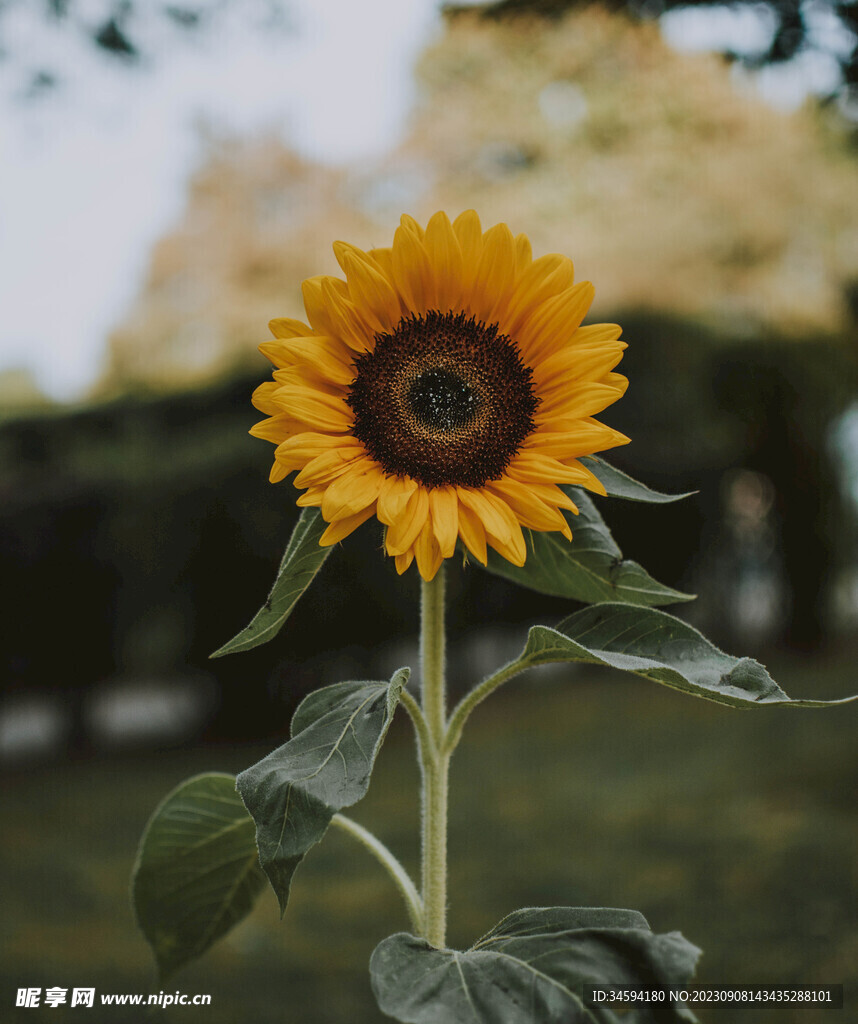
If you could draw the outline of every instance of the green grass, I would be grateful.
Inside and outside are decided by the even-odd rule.
[[[583,670],[523,678],[476,711],[453,765],[451,839],[451,944],[466,946],[507,912],[525,905],[605,905],[640,909],[657,931],[679,930],[704,949],[698,980],[707,983],[846,983],[848,1021],[858,1005],[858,709],[733,711],[613,674]],[[76,1008],[14,1010],[16,988],[95,985],[97,992],[158,992],[147,949],[135,926],[126,889],[137,841],[149,813],[170,787],[199,770],[241,770],[268,750],[216,748],[34,770],[6,777],[1,858],[3,879],[1,1019],[85,1019]],[[372,1000],[365,964],[377,940],[408,925],[394,892],[373,860],[344,835],[331,833],[298,870],[287,916],[279,923],[273,894],[265,892],[252,916],[204,958],[169,982],[168,991],[212,994],[212,1006],[153,1011],[152,1020],[214,1024],[373,1024],[383,1019]],[[387,841],[412,870],[416,867],[417,777],[405,715],[394,726],[378,763],[369,797],[352,813]],[[803,667],[774,666],[775,675],[793,696],[837,696],[856,690],[846,665]],[[814,1024],[816,1011],[780,1009],[702,1012],[702,1021],[726,1024]],[[85,1020],[115,1023],[150,1019],[143,1010],[89,1009]]]

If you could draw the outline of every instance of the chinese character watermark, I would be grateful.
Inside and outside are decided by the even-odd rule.
[[[72,990],[71,1007],[80,1005],[93,1008],[95,991],[94,987],[92,988],[75,988]]]
[[[59,1005],[65,1003],[68,990],[67,988],[52,987],[45,990],[45,1005],[55,1008]]]

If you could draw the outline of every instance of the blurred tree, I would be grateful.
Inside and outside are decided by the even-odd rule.
[[[750,7],[758,11],[764,10],[771,17],[772,33],[768,47],[751,56],[741,55],[742,62],[753,67],[788,62],[806,50],[815,50],[831,56],[840,64],[842,73],[842,89],[858,88],[858,3],[852,0],[732,0],[728,3],[714,3],[710,0],[599,0],[601,6],[616,12],[626,11],[640,17],[653,18],[672,10],[691,8],[705,9]],[[593,0],[498,0],[479,9],[483,18],[497,20],[524,15],[534,15],[550,19],[560,19],[571,9],[590,5]],[[840,33],[814,31],[814,16],[820,24],[822,15],[840,26]],[[446,9],[451,13],[476,10],[473,4],[453,4]],[[727,57],[738,59],[739,55],[728,52]]]
[[[178,0],[153,4],[134,0],[97,0],[83,5],[79,0],[0,0],[0,31],[15,12],[34,11],[49,25],[93,42],[94,50],[132,65],[153,56],[168,34],[189,36],[196,31],[208,29],[240,8],[242,17],[255,23],[262,32],[288,24],[288,4],[282,0]],[[809,48],[833,56],[842,67],[843,87],[858,87],[858,4],[853,0],[734,0],[726,5],[707,0],[599,0],[605,8],[651,18],[670,10],[683,8],[748,7],[766,11],[771,16],[772,32],[768,47],[752,56],[742,55],[742,61],[753,66],[787,62]],[[496,20],[528,13],[548,18],[560,18],[572,8],[588,5],[593,0],[499,0],[480,8],[484,17]],[[30,36],[37,49],[28,56],[39,66],[23,95],[33,95],[58,83],[58,76],[52,60],[49,34]],[[843,34],[816,31],[813,24],[820,24],[822,16],[839,25]],[[473,10],[474,4],[449,4],[446,11]],[[0,59],[9,52],[7,39]]]
[[[11,692],[59,691],[72,720],[69,745],[84,754],[90,743],[84,712],[91,687],[111,677],[158,680],[206,676],[217,683],[219,705],[207,727],[210,738],[246,739],[282,732],[292,706],[309,690],[340,678],[372,678],[391,667],[392,652],[380,645],[412,636],[417,596],[416,573],[399,580],[380,548],[378,531],[366,527],[340,547],[276,642],[240,656],[209,661],[209,654],[247,623],[266,595],[297,514],[292,484],[271,487],[266,476],[269,454],[246,430],[258,417],[246,399],[260,378],[256,373],[206,388],[159,396],[130,395],[85,409],[39,413],[0,424],[0,612],[8,641],[0,658],[0,697]],[[827,444],[828,426],[856,392],[855,354],[825,338],[802,343],[773,336],[749,345],[721,338],[688,321],[652,314],[623,319],[634,341],[624,366],[635,381],[611,421],[634,436],[634,444],[613,454],[616,463],[663,490],[700,490],[699,496],[657,514],[634,502],[612,502],[606,513],[626,555],[642,560],[658,579],[683,589],[695,589],[694,564],[722,557],[720,490],[725,474],[740,468],[765,473],[774,486],[778,552],[787,577],[789,611],[770,638],[807,651],[832,638],[826,610],[834,568],[851,558],[852,529],[837,505],[837,484]],[[493,627],[540,617],[555,622],[572,610],[568,601],[543,597],[476,570],[453,575],[450,620]],[[729,579],[721,592],[702,595],[707,632],[730,643],[730,604],[736,595]],[[738,651],[754,654],[744,639]],[[663,366],[672,367],[666,387]]]
[[[15,95],[26,100],[37,97],[61,84],[63,79],[62,63],[57,56],[60,48],[78,47],[78,56],[89,54],[131,67],[143,66],[174,42],[187,42],[209,31],[227,28],[228,18],[237,16],[263,34],[290,26],[286,2],[282,0],[181,0],[154,3],[142,0],[0,0],[0,63],[26,55],[13,75]]]

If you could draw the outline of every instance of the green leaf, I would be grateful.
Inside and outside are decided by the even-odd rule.
[[[158,807],[144,830],[132,879],[133,902],[138,924],[152,949],[162,978],[199,956],[248,914],[265,881],[258,862],[253,823],[235,790],[235,777],[215,772],[190,778],[170,793]]]
[[[237,777],[237,788],[255,823],[260,861],[279,900],[282,914],[286,910],[293,873],[309,849],[323,837],[335,812],[360,800],[366,793],[374,763],[411,670],[400,668],[389,682],[344,682],[312,692],[297,709],[292,724],[292,739]]]
[[[676,932],[662,935],[653,934],[643,916],[633,911],[592,908],[534,908],[521,910],[508,916],[466,952],[433,949],[426,941],[402,932],[386,939],[374,950],[370,965],[374,992],[382,1012],[406,1024],[617,1024],[621,1019],[607,1007],[585,1005],[582,995],[584,984],[679,988],[688,985],[701,952]],[[657,1024],[696,1020],[687,1008],[668,1002],[652,1004],[652,1014],[622,1017],[622,1021],[651,1021]]]
[[[850,697],[837,700],[792,700],[776,683],[761,664],[751,658],[737,658],[723,653],[694,628],[683,621],[660,610],[637,608],[625,604],[605,603],[581,610],[565,620],[555,629],[537,625],[530,630],[521,661],[528,666],[556,662],[581,662],[609,666],[633,673],[693,695],[738,708],[745,708],[766,704],[783,704],[802,707],[823,707],[847,702],[858,698]]]
[[[277,634],[308,587],[332,551],[334,547],[320,547],[319,541],[327,526],[317,508],[304,508],[292,533],[268,599],[249,624],[232,639],[213,653],[212,658],[248,650],[268,642]]]
[[[665,494],[654,490],[617,469],[601,458],[593,457],[587,464],[589,468],[605,487],[607,492],[608,496],[634,501],[656,504],[672,503],[691,496],[697,492],[687,492],[679,494]]]
[[[486,569],[493,574],[542,593],[588,603],[618,601],[644,606],[669,604],[693,599],[692,595],[685,594],[657,582],[636,562],[624,559],[606,524],[586,492],[578,488],[565,488],[578,507],[579,515],[566,513],[574,537],[570,543],[561,533],[524,530],[528,548],[526,561],[522,567],[517,567],[493,550],[489,551]]]

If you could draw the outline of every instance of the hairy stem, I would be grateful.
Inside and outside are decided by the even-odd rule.
[[[434,739],[439,748],[446,726],[445,649],[445,627],[444,616],[445,594],[445,566],[443,562],[434,579],[428,582],[422,580],[421,599],[421,630],[420,647],[423,711]]]
[[[358,823],[344,815],[337,813],[332,817],[331,822],[360,842],[386,869],[403,898],[406,905],[412,927],[420,934],[423,929],[423,907],[422,900],[412,880],[400,862],[378,838]]]
[[[447,867],[447,805],[449,756],[443,752],[446,730],[444,583],[444,566],[443,562],[434,580],[422,583],[421,620],[421,652],[422,712],[431,745],[421,739],[420,750],[422,777],[422,890],[424,909],[424,927],[422,933],[428,942],[437,948],[443,948],[446,939]]]

